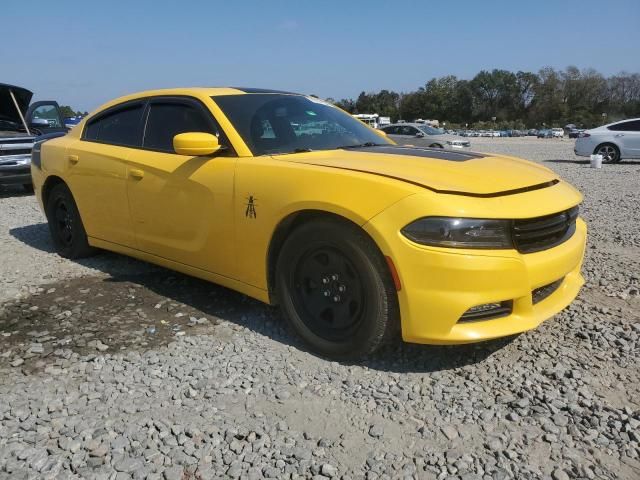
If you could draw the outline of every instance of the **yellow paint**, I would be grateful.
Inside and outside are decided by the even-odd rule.
[[[42,188],[48,177],[57,176],[67,183],[73,194],[92,245],[138,258],[218,283],[269,303],[270,299],[267,270],[269,245],[276,229],[288,216],[310,210],[329,212],[359,224],[395,264],[403,288],[398,293],[401,311],[402,335],[406,341],[425,343],[464,343],[503,336],[533,328],[566,306],[575,297],[583,281],[580,271],[586,237],[586,225],[580,219],[574,236],[560,246],[541,252],[523,255],[514,250],[462,250],[420,246],[401,236],[400,229],[415,219],[431,215],[484,218],[528,218],[554,213],[579,204],[582,196],[563,180],[551,187],[517,194],[483,198],[487,194],[557,180],[555,173],[539,164],[502,156],[490,156],[461,162],[343,150],[255,157],[215,103],[215,95],[245,95],[237,89],[193,88],[144,92],[112,101],[93,113],[128,100],[164,95],[179,95],[197,98],[208,108],[229,139],[237,156],[191,156],[98,144],[80,139],[86,120],[67,135],[42,145],[42,171],[33,166],[33,177],[39,201],[43,205]],[[457,319],[473,305],[513,299],[515,311],[507,318],[457,325]],[[531,304],[531,289],[565,278],[559,290],[535,306]],[[477,194],[472,196],[441,193],[437,190]]]

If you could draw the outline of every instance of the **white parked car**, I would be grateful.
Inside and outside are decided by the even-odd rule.
[[[440,148],[457,148],[470,147],[470,141],[456,135],[444,134],[438,129],[422,123],[405,123],[401,124],[392,124],[381,129],[393,140],[402,145],[409,144],[416,146],[420,146]]]
[[[602,154],[604,162],[611,163],[618,162],[622,159],[640,158],[640,118],[636,118],[609,124],[582,132],[576,140],[574,151],[576,155],[583,156],[589,156],[592,154]]]
[[[564,130],[561,128],[552,128],[551,133],[552,131],[552,137],[555,138],[563,138],[564,136]]]

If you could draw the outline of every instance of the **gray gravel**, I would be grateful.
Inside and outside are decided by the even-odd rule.
[[[591,231],[584,271],[588,282],[575,304],[537,329],[514,338],[468,346],[436,347],[394,344],[358,365],[330,362],[309,354],[283,327],[277,311],[228,290],[126,258],[106,253],[80,263],[63,260],[52,253],[47,231],[33,197],[8,188],[0,190],[0,340],[0,478],[206,479],[211,478],[347,478],[494,479],[640,478],[640,380],[638,372],[640,324],[640,189],[640,162],[629,162],[594,170],[572,154],[572,140],[530,139],[472,139],[476,150],[510,154],[544,162],[585,193],[583,212]]]

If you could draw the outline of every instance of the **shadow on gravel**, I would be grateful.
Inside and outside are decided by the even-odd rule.
[[[542,162],[549,163],[572,164],[585,165],[589,165],[591,160],[579,160],[557,159],[551,159],[549,160],[545,160]],[[640,161],[630,161],[624,160],[618,163],[604,163],[603,166],[610,167],[630,165],[640,165]]]
[[[40,223],[21,227],[17,227],[9,230],[10,235],[25,244],[29,246],[48,253],[54,253],[55,250],[51,241],[48,225],[45,223]]]
[[[167,344],[180,335],[199,334],[218,335],[216,325],[222,320],[231,322],[282,343],[307,351],[301,341],[287,329],[279,310],[221,286],[114,254],[102,253],[78,263],[106,273],[108,278],[86,277],[44,285],[42,293],[3,305],[0,311],[0,334],[7,335],[2,340],[6,347],[15,350],[10,356],[0,359],[0,363],[10,362],[18,356],[30,364],[43,367],[45,358],[60,350],[75,351],[82,354],[106,352],[111,353],[130,349],[145,350]],[[482,361],[511,342],[514,337],[485,343],[457,346],[434,346],[405,344],[399,340],[383,348],[370,358],[357,363],[376,370],[391,372],[430,372],[457,368]],[[10,233],[17,239],[44,252],[53,252],[46,223],[12,229]],[[151,273],[140,273],[151,268]]]

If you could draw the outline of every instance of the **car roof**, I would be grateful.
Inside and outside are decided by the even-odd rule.
[[[409,122],[405,122],[403,123],[395,123],[387,125],[386,125],[382,128],[385,128],[395,126],[410,126],[417,127],[422,126],[424,125],[429,126],[429,125],[422,123]],[[434,128],[436,127],[432,127],[430,128]]]
[[[607,127],[611,125],[615,125],[623,122],[634,121],[639,121],[640,119],[640,117],[636,118],[629,118],[621,120],[604,125],[602,126]]]
[[[123,99],[128,98],[141,98],[149,96],[177,95],[196,94],[209,96],[236,95],[264,93],[298,95],[302,94],[277,90],[257,88],[235,87],[179,87],[181,88],[157,89],[138,92],[119,98]]]
[[[126,95],[112,100],[100,106],[89,115],[91,117],[105,110],[123,103],[151,97],[164,96],[180,96],[213,97],[227,95],[267,94],[276,94],[297,95],[302,96],[303,94],[270,89],[239,87],[182,87],[180,88],[158,89],[142,91]]]

